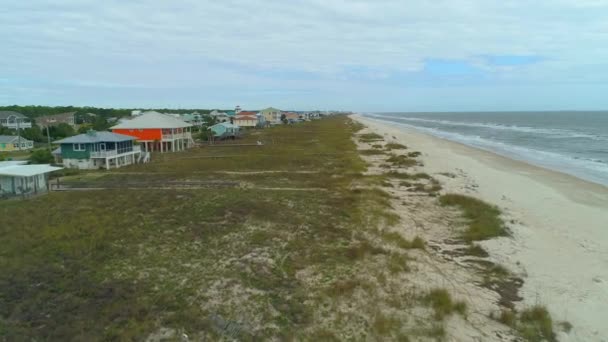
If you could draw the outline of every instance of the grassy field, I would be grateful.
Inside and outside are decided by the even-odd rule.
[[[202,147],[182,153],[154,155],[152,163],[105,172],[88,172],[65,178],[63,183],[118,188],[109,190],[58,192],[26,201],[0,202],[0,307],[0,340],[71,340],[144,339],[152,336],[176,338],[185,334],[191,339],[220,338],[248,340],[304,338],[326,340],[380,338],[404,339],[408,336],[440,336],[443,330],[434,322],[412,322],[407,311],[418,306],[431,309],[421,293],[419,298],[401,285],[408,272],[409,249],[425,247],[422,241],[405,242],[401,239],[383,239],[382,228],[399,220],[390,210],[390,195],[376,187],[380,179],[363,175],[366,166],[357,153],[351,137],[360,127],[343,116],[308,123],[249,132],[241,143],[265,142],[263,146]],[[187,181],[232,182],[226,186],[203,188],[172,188],[171,183]],[[134,180],[167,185],[163,188],[147,187],[119,189]]]

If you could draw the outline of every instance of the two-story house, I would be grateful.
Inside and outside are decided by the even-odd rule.
[[[59,157],[64,166],[69,168],[86,169],[105,169],[116,168],[141,162],[147,162],[149,159],[149,154],[142,152],[139,145],[134,144],[135,138],[125,135],[108,132],[102,132],[90,131],[86,133],[66,138],[55,142],[60,145],[59,149],[55,150],[54,154]]]

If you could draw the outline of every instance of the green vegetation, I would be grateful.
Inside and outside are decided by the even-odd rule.
[[[463,238],[468,241],[484,240],[495,237],[507,235],[507,230],[504,223],[500,217],[500,212],[498,208],[482,201],[468,196],[456,194],[446,194],[439,198],[440,203],[445,206],[454,206],[458,207],[463,211],[463,215],[468,221],[468,228],[463,234]]]
[[[135,165],[108,172],[63,172],[62,184],[106,188],[94,191],[57,192],[25,201],[0,201],[0,237],[3,242],[0,260],[0,340],[143,340],[164,330],[187,333],[192,340],[243,339],[308,339],[311,335],[342,339],[352,332],[352,321],[369,316],[356,340],[378,335],[396,339],[419,332],[406,326],[413,295],[398,284],[408,268],[408,249],[425,247],[421,238],[404,245],[390,245],[376,233],[398,222],[399,217],[391,212],[391,196],[377,187],[380,178],[361,174],[366,168],[351,137],[358,127],[342,116],[310,122],[251,131],[241,140],[245,145],[264,140],[264,146],[203,147],[175,154],[153,154],[152,163]],[[398,312],[389,317],[395,324],[374,315],[377,307]],[[180,182],[208,185],[201,187],[175,187]],[[354,310],[343,311],[340,302],[347,300]],[[415,327],[429,334],[435,327]],[[358,279],[358,274],[370,274],[370,278]],[[391,293],[379,298],[378,293]],[[226,322],[233,328],[226,331]]]
[[[401,167],[405,168],[410,167],[417,165],[417,161],[416,160],[406,156],[402,155],[391,154],[391,155],[386,161],[391,164],[395,167]]]
[[[387,143],[385,147],[389,150],[400,149],[406,149],[408,148],[404,145],[397,143]]]
[[[54,157],[48,149],[39,149],[32,152],[29,159],[30,163],[35,164],[49,164],[54,162]]]
[[[411,241],[409,241],[402,236],[402,235],[397,232],[389,231],[391,232],[383,231],[381,234],[382,238],[389,243],[397,246],[403,249],[419,249],[424,250],[426,245],[423,239],[417,236]]]
[[[362,134],[358,135],[359,140],[362,142],[368,142],[383,141],[384,139],[381,135],[374,133],[364,133],[366,134]]]
[[[378,155],[382,155],[386,154],[381,150],[375,149],[368,149],[364,150],[359,150],[359,152],[361,155],[368,156]]]
[[[497,319],[500,322],[518,331],[524,340],[529,342],[556,341],[555,334],[553,330],[553,322],[549,313],[545,307],[539,306],[535,306],[524,310],[519,314],[512,310],[502,310]],[[559,324],[568,332],[572,327],[571,323],[563,322]]]
[[[447,290],[443,289],[433,289],[423,300],[428,304],[434,309],[436,318],[441,319],[453,313],[458,313],[462,315],[466,314],[467,307],[466,303],[461,301],[455,302],[453,301],[451,296]]]

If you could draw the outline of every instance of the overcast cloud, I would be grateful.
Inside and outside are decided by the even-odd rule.
[[[0,104],[89,105],[127,107],[232,107],[238,104],[247,108],[273,106],[297,109],[328,108],[373,111],[608,109],[608,0],[538,0],[534,1],[450,0],[420,1],[392,0],[229,0],[215,1],[193,0],[115,0],[93,1],[82,0],[28,1],[0,0]]]

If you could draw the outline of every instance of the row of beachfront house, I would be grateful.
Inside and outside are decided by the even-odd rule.
[[[193,114],[189,123],[183,117],[155,112],[144,112],[134,116],[129,120],[122,120],[105,132],[92,131],[56,141],[59,147],[53,151],[57,162],[67,168],[88,169],[110,169],[150,161],[151,152],[177,152],[193,147],[195,143],[192,136],[192,128],[200,118]],[[29,165],[24,161],[0,162],[0,198],[15,196],[36,194],[46,192],[49,186],[48,179],[49,173],[62,168],[49,165]],[[216,118],[225,115],[232,120],[224,120],[208,128],[215,139],[235,138],[239,135],[241,127],[255,127],[268,121],[274,123],[303,118],[296,113],[284,112],[274,108],[269,108],[258,112],[242,111],[237,107],[234,113],[220,113],[216,111]],[[32,148],[34,143],[18,136],[0,136],[0,149],[11,150]],[[15,120],[24,119],[18,115],[10,114],[10,118],[4,114],[5,121],[14,126]],[[50,119],[69,123],[69,117]],[[19,121],[19,129],[24,121]]]

